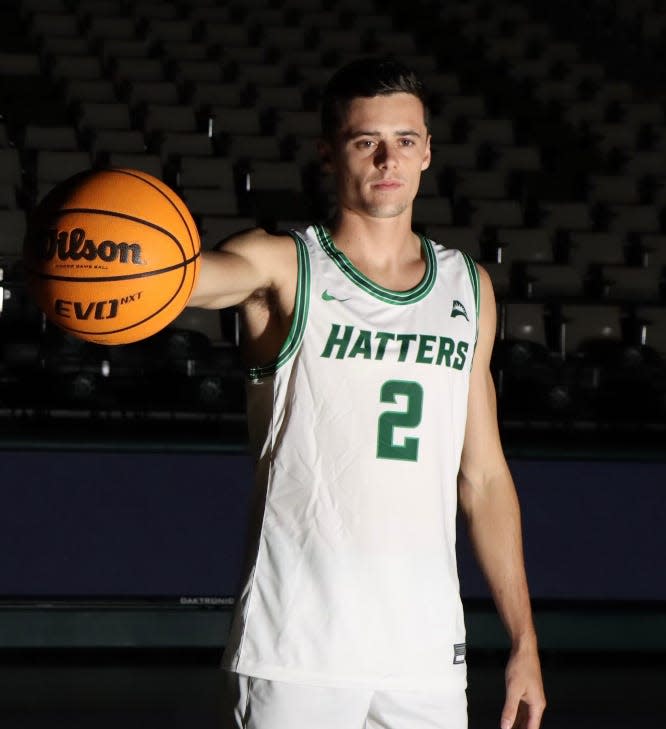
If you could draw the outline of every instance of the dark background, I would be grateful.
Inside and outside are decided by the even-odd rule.
[[[252,482],[250,457],[243,455],[200,453],[18,452],[0,452],[0,594],[4,597],[135,597],[228,596],[235,595],[243,552],[247,505]],[[664,527],[666,468],[664,463],[513,459],[510,463],[522,504],[526,561],[532,597],[536,599],[572,601],[666,601],[663,559],[666,549]],[[464,598],[488,598],[488,592],[472,557],[463,526],[459,531],[460,571]]]

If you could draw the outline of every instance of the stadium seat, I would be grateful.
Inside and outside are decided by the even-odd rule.
[[[553,263],[554,259],[552,237],[547,230],[536,228],[500,228],[497,233],[498,260],[508,265],[519,262]]]
[[[23,241],[26,231],[26,217],[24,212],[19,210],[0,210],[0,266],[3,266],[3,262],[7,260],[17,262],[22,256]]]
[[[121,102],[108,103],[86,102],[81,102],[79,110],[79,114],[78,125],[80,130],[86,133],[91,134],[98,130],[129,130],[133,127],[131,113],[128,105]]]
[[[525,172],[535,172],[541,169],[541,153],[537,147],[529,146],[520,147],[508,146],[501,146],[494,149],[497,154],[497,158],[495,162],[495,169],[498,171]]]
[[[68,13],[35,12],[30,19],[29,32],[37,38],[62,38],[62,37],[74,39],[80,35],[80,30],[79,20],[76,15]]]
[[[86,34],[96,42],[98,42],[103,39],[134,39],[137,35],[137,30],[135,18],[123,17],[106,17],[93,15],[94,10],[87,6],[86,11],[89,19],[85,29]]]
[[[225,216],[238,217],[240,214],[237,198],[234,192],[223,188],[190,188],[185,186],[181,186],[181,191],[184,199],[192,214],[198,218],[206,216]]]
[[[208,110],[209,126],[213,135],[225,134],[232,135],[236,134],[257,135],[261,134],[262,130],[260,117],[255,109],[247,108],[231,108],[224,106],[213,106]]]
[[[563,352],[566,357],[570,357],[581,351],[586,345],[609,342],[621,347],[626,341],[623,330],[622,309],[615,305],[584,305],[568,304],[561,307],[560,315],[562,326],[562,338]]]
[[[584,283],[581,273],[570,265],[528,262],[521,267],[518,276],[518,285],[523,295],[530,299],[541,300],[558,300],[566,298],[576,298],[585,295]]]
[[[417,197],[413,204],[413,219],[416,224],[421,224],[427,229],[429,225],[453,225],[453,216],[450,202],[447,199],[439,197]]]
[[[84,80],[71,79],[65,83],[65,95],[67,102],[70,106],[88,102],[99,103],[114,103],[118,101],[116,89],[110,81],[104,79]]]
[[[477,149],[476,145],[444,143],[433,142],[432,147],[432,164],[435,170],[439,172],[445,169],[463,169],[472,170],[477,168]]]
[[[186,5],[188,17],[197,22],[202,28],[215,24],[222,24],[231,20],[231,5],[218,6],[214,3],[188,2]]]
[[[236,47],[241,47],[249,45],[248,29],[243,25],[235,25],[227,23],[221,23],[211,20],[209,20],[202,26],[206,42],[220,44],[223,48],[227,46]]]
[[[422,173],[419,189],[419,195],[425,197],[438,197],[440,194],[438,179],[432,171],[427,170]],[[310,159],[315,159],[316,155],[316,139],[307,140],[311,142],[303,156],[309,156]]]
[[[175,84],[169,81],[147,82],[138,81],[127,85],[125,92],[125,97],[132,108],[136,108],[141,106],[154,105],[176,105],[180,103],[181,99],[181,93],[179,87]]]
[[[592,202],[619,203],[636,205],[639,201],[639,194],[638,183],[636,179],[628,176],[608,175],[590,175],[588,179],[588,199]]]
[[[174,66],[173,76],[179,85],[183,85],[193,83],[205,83],[210,84],[221,83],[225,81],[224,74],[224,66],[220,60],[195,60],[179,59]]]
[[[115,153],[141,154],[146,152],[146,145],[143,133],[137,130],[105,130],[101,129],[96,131],[91,135],[89,145],[93,162],[102,162],[107,159],[109,154]]]
[[[470,170],[459,170],[455,176],[456,178],[454,192],[455,197],[464,196],[462,197],[481,199],[507,199],[507,183],[506,174],[501,171],[492,170],[488,171]]]
[[[142,125],[144,130],[147,134],[157,134],[171,132],[196,132],[199,127],[199,123],[191,106],[176,104],[148,104],[145,108]]]
[[[151,45],[147,39],[143,38],[122,39],[114,38],[108,38],[100,41],[101,55],[106,67],[111,67],[112,63],[120,59],[147,59],[152,53]]]
[[[108,166],[111,167],[135,169],[145,172],[161,180],[164,177],[162,163],[160,157],[156,155],[146,154],[139,154],[114,151],[109,154],[108,159]]]
[[[53,36],[45,36],[40,43],[40,48],[42,60],[47,67],[57,58],[62,55],[85,57],[90,54],[90,45],[88,41],[85,37]]]
[[[159,42],[159,50],[163,57],[169,61],[176,63],[183,61],[204,61],[210,58],[211,52],[207,46],[197,41],[189,40],[163,40]]]
[[[242,165],[246,165],[253,160],[277,162],[281,160],[282,156],[282,149],[279,140],[273,136],[269,136],[234,134],[229,138],[228,143],[224,147],[225,154],[238,162]]]
[[[524,222],[524,217],[522,209],[519,203],[513,200],[484,200],[478,199],[469,199],[471,210],[471,225],[481,227],[521,227]]]
[[[23,186],[23,171],[18,151],[13,148],[0,148],[0,185],[3,192],[3,202],[2,207],[12,208],[16,206],[16,195]]]
[[[567,256],[569,264],[574,266],[582,271],[586,271],[590,265],[615,264],[623,264],[627,262],[627,244],[622,237],[611,233],[601,232],[575,232],[570,234]]]
[[[655,351],[663,360],[666,364],[666,306],[639,306],[635,312],[635,318],[639,325],[640,329],[640,343]]]
[[[666,235],[645,234],[640,237],[639,247],[642,265],[654,268],[662,268],[666,267]]]
[[[297,138],[303,137],[316,138],[320,133],[320,124],[318,114],[312,111],[296,110],[291,110],[287,109],[278,113],[277,126],[277,133],[283,137],[288,135]]]
[[[208,135],[201,132],[168,132],[162,135],[159,147],[160,155],[164,163],[175,160],[180,159],[185,156],[212,156],[214,153],[213,141]]]
[[[260,88],[256,89],[253,95],[253,104],[260,112],[269,110],[279,114],[285,111],[299,111],[303,109],[303,94],[301,89],[296,86],[279,85]]]
[[[178,17],[180,8],[173,4],[168,4],[155,0],[133,0],[131,9],[135,17],[150,20],[172,20]]]
[[[148,39],[155,42],[172,41],[188,42],[192,40],[193,34],[193,29],[192,24],[181,18],[151,18],[142,31]]]
[[[415,39],[413,34],[409,32],[402,32],[393,30],[385,31],[379,31],[376,29],[370,29],[369,36],[367,43],[367,48],[373,53],[379,54],[384,53],[392,53],[401,58],[406,58],[415,53],[416,47]]]
[[[512,146],[515,140],[513,124],[512,120],[506,119],[474,119],[466,141],[472,144],[491,143],[489,144]]]
[[[540,225],[545,228],[552,231],[560,230],[569,231],[583,231],[592,229],[593,222],[588,205],[581,203],[566,203],[540,202],[539,207],[542,218]]]
[[[505,302],[504,307],[504,316],[501,325],[500,338],[505,341],[514,342],[528,342],[540,348],[545,352],[551,349],[551,344],[547,338],[546,331],[544,307],[542,304],[527,302]]]
[[[480,96],[470,95],[462,95],[456,96],[452,95],[447,97],[444,107],[441,111],[441,115],[448,120],[453,120],[460,117],[464,117],[474,119],[484,119],[487,115],[487,111],[484,99]]]
[[[92,56],[83,57],[76,55],[62,55],[55,59],[49,70],[53,78],[65,81],[76,79],[93,81],[98,80],[103,77],[103,70],[99,59]]]
[[[479,233],[476,228],[446,225],[429,224],[425,226],[425,234],[431,239],[437,243],[449,248],[458,249],[468,253],[471,257],[477,261],[482,260],[482,253],[480,244]]]
[[[491,280],[495,296],[499,301],[510,295],[513,287],[512,279],[511,266],[500,263],[492,262],[483,262],[483,266],[489,275]]]
[[[212,249],[221,241],[238,232],[256,227],[256,223],[254,218],[246,217],[238,217],[207,215],[203,215],[200,219],[199,229],[203,247],[206,249]]]
[[[272,191],[285,190],[301,192],[302,188],[302,181],[300,171],[293,164],[286,162],[258,161],[252,162],[246,178],[245,190],[250,191],[263,191],[268,190]]]
[[[130,83],[139,81],[152,82],[164,81],[167,80],[164,67],[161,60],[153,58],[143,58],[119,57],[115,59],[113,69],[113,75],[117,82]]]
[[[230,160],[219,158],[204,158],[197,156],[183,155],[181,159],[177,182],[178,185],[190,188],[220,188],[230,191],[235,191],[235,181],[233,165]]]
[[[195,81],[185,85],[189,103],[197,113],[207,113],[212,107],[221,110],[227,108],[239,108],[243,105],[244,94],[242,86],[236,83],[214,83]]]
[[[659,212],[656,207],[649,205],[629,205],[613,204],[609,206],[610,218],[608,226],[608,231],[623,235],[630,233],[651,233],[656,234],[661,232],[661,226],[659,218]]]
[[[89,169],[91,165],[90,157],[88,153],[80,151],[60,151],[42,150],[37,153],[35,160],[35,174],[38,186],[42,187],[43,183],[54,183],[59,182],[79,172]]]
[[[0,53],[0,75],[5,76],[39,76],[41,72],[41,65],[39,61],[39,56],[35,53]]]
[[[600,267],[599,274],[603,293],[606,298],[620,302],[631,302],[656,303],[662,299],[663,280],[662,271],[653,267],[647,268],[632,266],[606,264]]]

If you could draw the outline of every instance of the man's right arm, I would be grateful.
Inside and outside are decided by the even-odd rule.
[[[295,254],[293,242],[289,236],[273,236],[260,229],[255,229],[232,237],[221,246],[219,250],[202,252],[201,266],[196,286],[187,305],[190,306],[214,309],[238,305],[259,291],[280,287],[290,276],[290,272],[293,266],[295,273]]]

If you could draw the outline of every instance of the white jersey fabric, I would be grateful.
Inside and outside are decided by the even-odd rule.
[[[249,372],[248,417],[257,460],[258,524],[248,578],[237,605],[223,666],[244,675],[316,685],[459,691],[466,687],[465,632],[455,554],[457,477],[465,430],[469,377],[478,328],[479,287],[477,267],[467,255],[421,238],[426,270],[421,282],[410,291],[394,292],[371,282],[337,249],[326,227],[314,226],[293,234],[298,253],[298,284],[292,329],[276,360]]]

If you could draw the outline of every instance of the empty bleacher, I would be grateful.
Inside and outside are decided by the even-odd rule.
[[[188,312],[155,340],[126,348],[82,348],[54,334],[28,300],[21,277],[21,241],[33,206],[58,181],[86,167],[131,166],[160,177],[183,197],[193,213],[206,249],[237,230],[259,224],[274,230],[286,222],[327,217],[331,207],[330,182],[321,176],[316,163],[317,103],[322,86],[338,64],[359,54],[391,52],[411,63],[426,79],[432,98],[433,159],[414,207],[414,227],[442,244],[468,251],[490,272],[498,301],[499,323],[493,364],[503,428],[523,432],[537,422],[544,431],[666,428],[666,368],[662,334],[666,256],[666,107],[657,84],[636,81],[651,57],[659,59],[665,30],[653,3],[596,3],[608,33],[581,34],[582,23],[564,23],[565,8],[523,0],[493,5],[479,0],[419,1],[406,19],[398,3],[259,0],[238,4],[201,0],[156,3],[119,0],[22,0],[2,8],[4,48],[0,54],[0,328],[4,356],[0,368],[0,408],[6,418],[68,411],[117,417],[200,419],[205,425],[244,413],[239,384],[242,370],[235,349],[239,325],[232,312],[205,318]],[[642,39],[632,72],[620,69],[608,47],[616,37]],[[57,402],[50,400],[48,378],[61,378],[72,397]],[[595,9],[566,2],[571,17],[590,20]],[[42,384],[24,399],[26,374]],[[164,366],[158,373],[147,364],[158,353]],[[652,397],[644,419],[636,403],[646,403],[646,392]],[[141,377],[152,386],[139,398]]]

